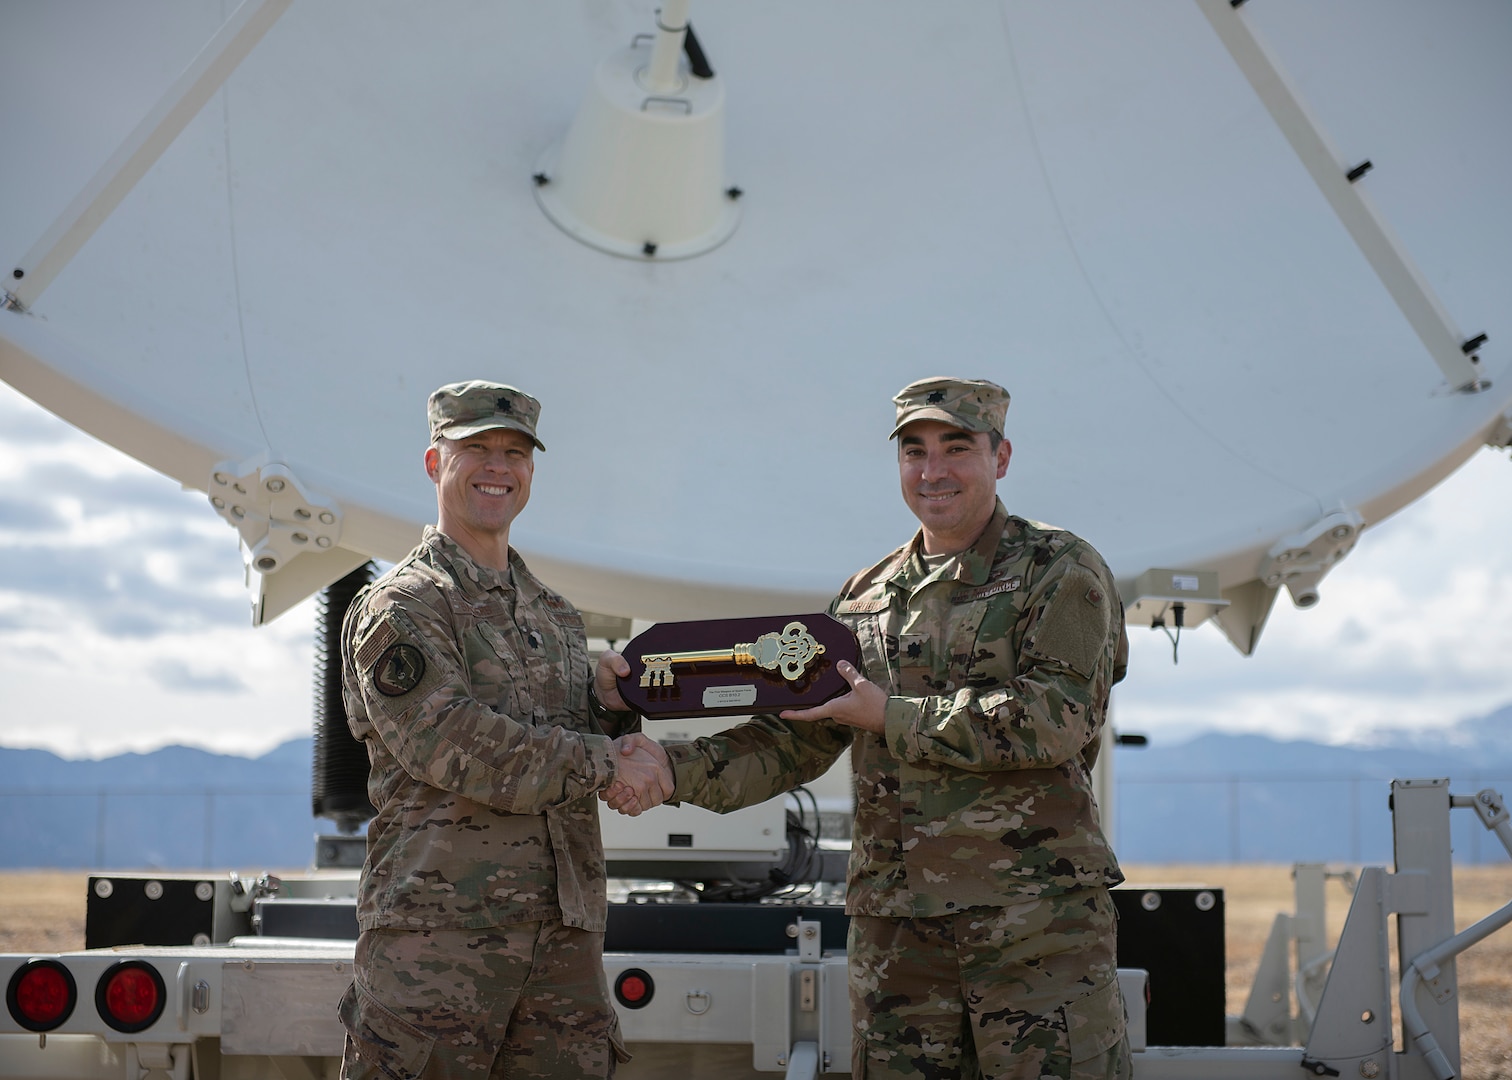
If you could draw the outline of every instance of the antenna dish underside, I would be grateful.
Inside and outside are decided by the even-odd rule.
[[[1512,236],[1502,179],[1512,173],[1512,74],[1502,62],[1512,11],[1497,5],[1342,2],[1325,10],[1293,0],[1233,14],[1265,41],[1346,163],[1374,162],[1357,183],[1466,338],[1488,331],[1478,370],[1491,387],[1468,394],[1449,384],[1197,5],[695,3],[698,38],[722,81],[725,170],[742,188],[740,225],[689,259],[617,258],[567,237],[538,206],[534,173],[566,135],[600,64],[653,26],[649,3],[329,3],[292,5],[29,311],[0,311],[0,377],[58,414],[186,484],[206,491],[216,467],[280,468],[340,519],[337,543],[299,582],[301,596],[368,556],[399,558],[435,511],[422,467],[425,395],[440,383],[481,376],[519,384],[544,402],[533,498],[511,537],[541,575],[587,610],[665,620],[810,610],[914,528],[895,488],[889,396],[909,380],[939,373],[992,378],[1012,390],[1013,463],[1001,491],[1013,512],[1073,529],[1095,542],[1127,586],[1155,566],[1216,573],[1223,590],[1244,589],[1274,563],[1276,545],[1342,513],[1367,527],[1423,493],[1479,447],[1512,403],[1505,312]],[[221,3],[101,3],[10,6],[0,20],[0,142],[7,160],[0,203],[0,259],[24,254],[221,24]]]

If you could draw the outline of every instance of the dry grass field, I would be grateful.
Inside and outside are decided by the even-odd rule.
[[[1268,865],[1126,866],[1131,883],[1195,883],[1225,890],[1228,1013],[1242,1010],[1270,926],[1276,913],[1293,910],[1293,889],[1290,867]],[[1458,962],[1463,1076],[1470,1080],[1512,1080],[1512,927],[1507,927],[1471,949]],[[0,953],[62,951],[83,948],[86,873],[41,871],[0,873]],[[1456,923],[1461,929],[1512,900],[1512,863],[1456,870]],[[1330,940],[1336,939],[1347,913],[1348,897],[1342,886],[1330,881],[1328,895]]]

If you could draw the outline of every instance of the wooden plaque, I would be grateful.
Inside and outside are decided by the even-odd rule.
[[[859,668],[859,646],[850,628],[824,612],[798,615],[659,623],[629,641],[621,652],[631,666],[631,675],[618,681],[620,693],[629,707],[650,719],[766,713],[814,706],[849,691],[849,686],[835,668],[842,659]]]

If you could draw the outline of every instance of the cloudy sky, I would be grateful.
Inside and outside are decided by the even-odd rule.
[[[47,413],[4,384],[0,384],[0,680],[0,746],[44,748],[69,757],[97,757],[177,743],[255,755],[311,728],[314,606],[310,600],[267,628],[252,630],[236,535],[210,508],[203,494],[191,492]]]
[[[1204,627],[1181,640],[1178,663],[1172,664],[1170,643],[1158,631],[1131,628],[1131,674],[1115,704],[1119,728],[1169,740],[1208,730],[1241,731],[1335,743],[1370,742],[1377,733],[1399,729],[1421,731],[1487,715],[1512,702],[1512,490],[1512,464],[1507,453],[1483,449],[1434,491],[1363,534],[1358,546],[1320,584],[1320,603],[1306,612],[1293,607],[1286,592],[1279,597],[1254,657],[1242,657],[1214,627]]]
[[[311,730],[315,604],[309,600],[265,628],[252,629],[235,533],[195,494],[69,426],[0,383],[0,716],[0,746],[43,748],[68,757],[96,757],[179,744],[253,756]],[[1512,702],[1512,461],[1487,449],[1425,498],[1367,533],[1355,551],[1323,582],[1318,607],[1301,613],[1282,595],[1255,656],[1244,659],[1210,626],[1186,633],[1175,665],[1169,640],[1160,632],[1134,629],[1131,674],[1114,701],[1118,727],[1170,743],[1208,730],[1249,731],[1345,743],[1382,729],[1441,727]],[[1011,503],[1011,473],[1002,490]]]

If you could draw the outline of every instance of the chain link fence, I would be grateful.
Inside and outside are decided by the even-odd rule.
[[[236,790],[186,787],[174,789],[24,789],[0,789],[0,867],[79,869],[253,869],[307,866],[313,859],[315,835],[335,832],[332,822],[312,817],[309,787]],[[1337,862],[1351,864],[1391,864],[1392,853],[1389,781],[1376,776],[1229,775],[1119,775],[1110,823],[1119,857],[1129,863],[1248,863]],[[1456,863],[1475,865],[1505,860],[1504,849],[1471,812],[1451,813],[1451,838]],[[1471,776],[1451,781],[1453,794],[1471,794],[1488,787],[1512,796],[1512,776]]]

